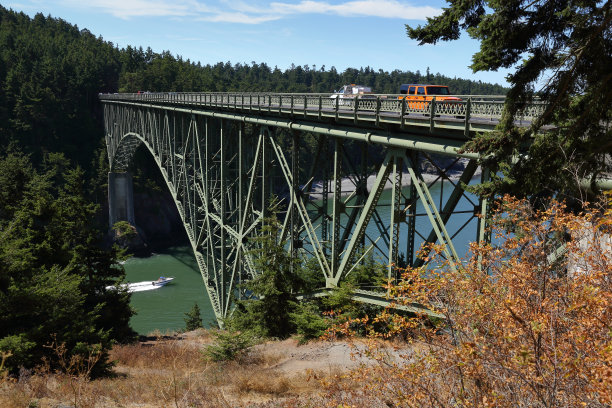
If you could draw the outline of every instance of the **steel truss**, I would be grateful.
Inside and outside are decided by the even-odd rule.
[[[466,194],[464,188],[477,173],[476,157],[467,155],[465,169],[458,175],[451,170],[461,157],[451,142],[404,138],[396,143],[364,131],[363,138],[330,126],[318,127],[287,120],[264,123],[257,117],[221,115],[213,111],[162,108],[157,106],[119,102],[105,102],[104,109],[107,148],[112,172],[127,172],[136,150],[142,145],[152,154],[172,195],[188,236],[216,317],[220,321],[231,312],[233,295],[238,294],[240,283],[258,275],[252,257],[253,239],[260,231],[272,195],[280,199],[281,211],[277,213],[281,225],[280,238],[292,253],[315,258],[328,288],[338,286],[364,257],[373,254],[388,266],[388,277],[395,280],[398,266],[423,264],[416,254],[420,242],[445,243],[444,257],[458,263],[459,256],[453,240],[469,222],[480,222],[479,214],[486,214],[486,203]],[[455,156],[455,162],[446,168],[440,166],[431,153],[445,153]],[[438,179],[427,182],[421,170],[423,162],[429,162]],[[443,181],[441,193],[432,196],[431,189],[436,181]],[[464,221],[449,229],[449,220],[458,214]],[[467,200],[469,210],[457,211],[459,200]],[[484,229],[479,225],[475,239],[484,239]],[[316,147],[308,150],[305,140],[315,140]],[[403,174],[410,180],[410,187],[402,186]],[[305,153],[311,156],[309,169],[305,168]],[[374,182],[368,186],[368,176],[374,170]],[[390,191],[389,197],[382,199],[385,188]],[[428,220],[425,227],[418,220]]]

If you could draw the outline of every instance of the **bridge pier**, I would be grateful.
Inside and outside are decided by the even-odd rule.
[[[111,229],[117,221],[126,221],[135,226],[133,189],[132,175],[128,172],[117,173],[113,172],[108,172],[108,191],[109,213],[109,225]]]

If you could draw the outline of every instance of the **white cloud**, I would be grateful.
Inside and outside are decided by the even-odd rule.
[[[197,0],[59,0],[64,4],[72,7],[93,8],[116,17],[126,19],[137,17],[182,17],[215,22],[224,22],[244,24],[256,24],[279,19],[290,15],[309,14],[328,14],[349,17],[359,16],[411,20],[422,20],[439,14],[442,10],[429,6],[415,6],[396,0],[355,0],[337,4],[331,4],[325,1],[303,0],[297,3],[274,2],[261,6],[257,6],[238,0],[231,1],[223,0],[214,7]]]
[[[219,22],[239,23],[246,24],[258,24],[269,21],[277,20],[283,17],[279,15],[260,15],[248,14],[240,12],[217,12],[210,15],[204,16],[199,19],[204,20],[202,21]]]
[[[116,17],[124,19],[129,19],[135,17],[159,17],[163,16],[176,17],[180,17],[191,16],[195,14],[206,13],[214,11],[204,5],[196,1],[174,0],[176,1],[160,0],[88,0],[84,2],[79,0],[62,0],[62,3],[68,6],[83,8],[93,8]]]
[[[326,2],[306,0],[297,4],[283,3],[271,3],[272,10],[282,13],[289,14],[308,13],[315,14],[335,14],[348,17],[357,16],[364,16],[388,18],[395,18],[407,20],[422,20],[439,14],[442,10],[428,6],[414,6],[394,0],[383,0],[379,1],[375,0],[350,1],[340,4],[330,4]]]

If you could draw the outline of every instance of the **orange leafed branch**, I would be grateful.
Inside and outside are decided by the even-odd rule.
[[[387,336],[402,334],[411,343],[406,355],[390,364],[379,364],[375,374],[370,367],[367,380],[355,372],[355,376],[368,383],[367,390],[359,397],[371,401],[385,401],[396,406],[432,407],[453,406],[511,407],[522,406],[572,407],[576,406],[605,407],[612,405],[612,210],[611,203],[578,216],[568,212],[562,204],[554,202],[545,211],[535,211],[524,201],[504,197],[492,221],[495,244],[472,245],[473,257],[455,270],[443,265],[436,269],[407,269],[399,283],[390,285],[391,292],[398,302],[407,301],[418,302],[445,315],[446,321],[430,321],[421,316],[398,316],[388,309],[371,323],[386,322],[388,329]],[[351,403],[350,399],[335,394],[339,403]]]

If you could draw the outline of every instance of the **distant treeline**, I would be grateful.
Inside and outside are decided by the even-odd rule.
[[[250,65],[238,63],[233,65],[229,62],[203,65],[176,57],[166,51],[160,54],[154,52],[149,48],[145,49],[128,47],[122,51],[123,67],[119,82],[119,92],[153,91],[214,91],[295,92],[323,93],[332,92],[345,84],[355,83],[372,87],[375,93],[399,93],[399,85],[405,83],[431,83],[449,86],[454,94],[475,94],[498,95],[505,94],[507,89],[499,85],[463,79],[451,78],[438,74],[416,72],[395,70],[390,72],[367,67],[358,69],[348,68],[342,72],[338,72],[335,67],[297,66],[293,65],[284,71],[276,67],[272,68],[266,64],[252,61]]]

